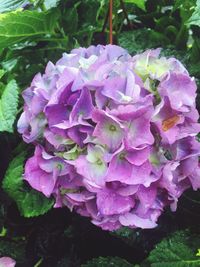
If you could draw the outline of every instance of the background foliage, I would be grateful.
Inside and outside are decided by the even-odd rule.
[[[53,200],[45,198],[22,181],[23,166],[27,155],[32,154],[32,147],[24,145],[16,130],[16,122],[22,110],[22,103],[21,93],[30,83],[34,75],[38,72],[43,72],[45,66],[49,60],[54,62],[61,57],[62,53],[75,47],[108,43],[108,29],[107,25],[108,7],[108,0],[4,0],[0,0],[0,177],[1,181],[0,196],[0,256],[10,256],[17,260],[17,266],[45,266],[54,267],[71,266],[96,267],[113,266],[118,267],[141,266],[164,267],[177,266],[181,267],[200,266],[200,233],[199,229],[200,215],[200,192],[186,192],[180,201],[178,210],[174,215],[167,211],[160,219],[158,228],[151,230],[138,230],[134,231],[126,228],[113,233],[104,232],[92,225],[85,219],[64,209],[52,210]],[[200,85],[200,0],[115,0],[113,16],[114,42],[127,49],[132,54],[141,52],[148,48],[163,47],[162,53],[167,56],[174,56],[181,60],[196,79],[198,85]],[[200,107],[200,100],[198,95],[197,100],[198,110]]]

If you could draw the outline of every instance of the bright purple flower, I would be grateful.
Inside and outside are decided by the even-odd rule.
[[[179,198],[185,190],[191,187],[195,190],[200,189],[200,167],[198,158],[200,154],[200,143],[196,140],[196,136],[200,130],[199,115],[195,107],[196,87],[195,81],[180,62],[174,58],[159,57],[160,49],[150,50],[132,57],[121,47],[111,45],[105,46],[100,45],[75,49],[69,54],[64,53],[62,58],[55,64],[48,62],[44,75],[39,74],[34,77],[30,87],[23,92],[23,96],[25,103],[23,112],[18,122],[18,131],[22,134],[24,141],[35,145],[35,154],[26,161],[24,179],[35,189],[41,192],[47,197],[53,196],[55,200],[54,208],[66,206],[83,216],[91,218],[92,223],[106,230],[112,231],[124,226],[135,228],[139,227],[145,229],[156,227],[158,219],[166,206],[171,206],[173,212],[176,208]]]

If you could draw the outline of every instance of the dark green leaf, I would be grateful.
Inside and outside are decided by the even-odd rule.
[[[22,195],[25,197],[19,201],[17,201],[18,206],[22,215],[25,217],[33,217],[45,214],[47,211],[51,209],[54,203],[53,199],[49,199],[45,197],[40,193],[34,190],[31,190]]]
[[[0,100],[0,132],[5,131],[9,132],[13,132],[13,123],[14,123],[17,112],[18,102],[18,87],[15,80],[11,80],[7,85],[4,90]]]
[[[200,265],[200,257],[196,256],[197,252],[200,247],[200,236],[194,235],[193,235],[188,231],[182,231],[174,233],[171,237],[170,237],[161,241],[161,243],[157,245],[153,251],[151,251],[149,256],[147,260],[151,267],[199,267]]]
[[[25,246],[24,242],[20,241],[17,242],[13,241],[4,240],[0,240],[0,257],[7,256],[9,256],[13,258],[18,261],[23,260],[25,257]]]
[[[123,48],[127,49],[130,54],[135,54],[135,53],[144,51],[146,49],[151,48],[155,48],[161,46],[168,45],[169,41],[162,33],[156,32],[152,30],[146,29],[139,29],[134,31],[122,32],[119,36],[119,43]]]
[[[14,201],[16,202],[21,214],[26,217],[32,217],[41,215],[47,212],[51,208],[53,204],[53,200],[45,197],[40,193],[34,190],[28,190],[25,186],[22,178],[23,170],[23,166],[25,158],[25,153],[21,153],[20,155],[13,159],[13,160],[10,164],[3,181],[3,188]]]
[[[64,20],[65,26],[64,24],[64,29],[66,33],[72,33],[72,34],[76,32],[77,31],[78,23],[78,15],[76,7],[72,7],[74,8],[67,9],[64,13],[65,17],[64,15]]]
[[[121,258],[117,257],[106,257],[108,258],[102,257],[98,257],[100,258],[95,258],[85,264],[84,264],[80,267],[131,267],[132,265],[125,260]]]

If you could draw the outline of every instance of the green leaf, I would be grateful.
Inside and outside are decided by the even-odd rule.
[[[18,240],[18,242],[10,240],[0,240],[0,257],[3,256],[11,256],[9,257],[13,258],[18,261],[22,261],[25,257],[25,242],[21,241]]]
[[[133,54],[144,51],[146,49],[158,47],[162,46],[162,47],[166,46],[169,42],[169,39],[163,34],[150,29],[142,28],[144,29],[140,29],[132,31],[123,32],[119,35],[118,39],[119,45],[126,49],[127,49],[130,54]]]
[[[4,48],[19,42],[24,41],[33,37],[43,36],[47,34],[51,34],[54,33],[54,29],[58,18],[58,12],[55,11],[51,12],[44,12],[30,11],[27,10],[23,11],[16,11],[4,14],[0,14],[0,49]]]
[[[17,9],[18,8],[22,7],[25,4],[29,2],[26,0],[1,0],[0,9],[0,13],[7,12],[9,12]]]
[[[173,5],[173,11],[177,10],[178,8],[183,9],[188,8],[189,15],[190,13],[190,9],[195,6],[196,2],[196,0],[175,0],[174,4]]]
[[[14,123],[17,112],[18,102],[18,87],[15,80],[11,80],[7,85],[4,90],[0,100],[0,132],[5,131],[9,132],[13,132],[13,123]]]
[[[191,25],[195,25],[200,27],[200,0],[197,0],[196,7],[192,15],[189,19],[186,24],[190,26]]]
[[[18,59],[14,58],[1,62],[1,64],[2,66],[5,71],[5,72],[9,72],[10,71],[17,65]]]
[[[0,69],[0,80],[2,78],[5,73],[6,72],[2,69]]]
[[[123,2],[128,3],[133,3],[134,4],[139,8],[145,11],[146,9],[145,4],[146,0],[126,0]]]
[[[98,257],[100,258],[95,258],[91,260],[85,264],[81,265],[81,267],[131,267],[132,265],[125,260],[121,258],[117,257]]]
[[[20,212],[24,217],[33,217],[41,215],[47,212],[52,207],[53,203],[54,203],[52,199],[49,199],[45,197],[40,193],[32,189],[28,189],[25,185],[22,178],[23,170],[23,166],[25,158],[25,152],[22,152],[21,154],[14,158],[10,164],[3,181],[3,188],[14,201],[16,202]]]
[[[120,228],[120,229],[110,233],[112,235],[116,237],[121,239],[124,242],[131,246],[133,246],[136,241],[138,237],[138,231],[135,231],[135,229],[131,229],[127,227],[124,227]]]
[[[66,33],[70,33],[72,34],[77,31],[78,23],[78,16],[77,9],[76,7],[72,7],[74,8],[66,9],[66,11],[64,13],[64,20],[65,26],[64,24],[64,29]]]
[[[196,255],[200,246],[200,236],[191,234],[189,231],[180,231],[175,233],[170,237],[165,239],[158,244],[153,251],[151,251],[149,256],[147,260],[151,267],[199,267],[200,265],[200,258]]]

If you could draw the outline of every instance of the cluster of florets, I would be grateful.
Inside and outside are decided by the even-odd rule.
[[[25,103],[23,112],[18,123],[18,130],[23,136],[24,142],[35,144],[35,153],[26,163],[25,168],[24,179],[35,189],[41,192],[47,197],[53,196],[55,200],[55,207],[66,206],[84,216],[90,217],[93,223],[106,230],[114,230],[123,226],[147,228],[155,227],[158,218],[163,211],[164,207],[170,205],[172,210],[176,209],[178,199],[185,190],[192,186],[194,190],[200,188],[200,175],[198,159],[200,152],[200,145],[195,138],[200,129],[200,125],[197,121],[199,116],[195,107],[196,87],[195,81],[180,62],[174,58],[167,59],[159,56],[160,50],[149,50],[144,53],[132,57],[122,48],[113,45],[103,46],[99,45],[72,50],[70,54],[65,54],[55,65],[49,62],[43,75],[37,74],[33,80],[30,87],[23,92],[23,96]]]

